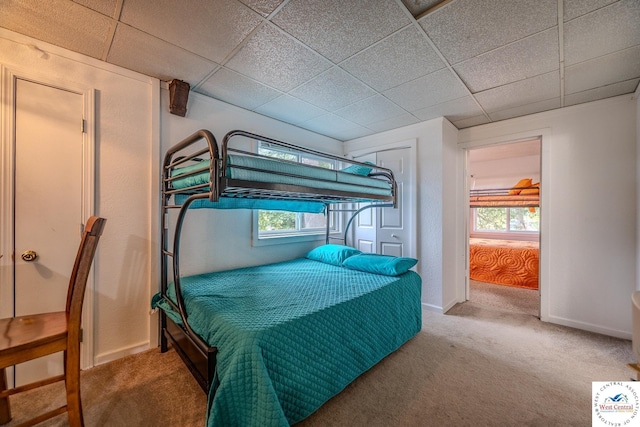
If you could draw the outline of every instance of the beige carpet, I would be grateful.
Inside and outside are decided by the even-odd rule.
[[[632,361],[631,342],[544,323],[531,316],[468,302],[456,306],[446,316],[424,310],[423,330],[413,339],[356,380],[298,426],[591,426],[591,381],[629,380],[632,375],[625,364]],[[85,371],[81,377],[86,426],[204,426],[206,398],[174,352],[163,354],[155,349]],[[61,400],[61,389],[50,386],[47,392],[33,392],[28,396],[12,398],[15,422],[25,414],[48,404],[51,399]],[[65,415],[46,425],[66,425]]]
[[[470,301],[478,304],[490,306],[494,308],[503,309],[516,313],[528,314],[534,316],[539,317],[540,303],[540,295],[538,290],[508,286],[470,280],[470,290],[469,297]]]

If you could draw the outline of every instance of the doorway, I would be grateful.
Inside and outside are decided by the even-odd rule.
[[[93,121],[93,94],[91,90],[71,86],[64,82],[53,82],[4,69],[3,89],[6,101],[1,120],[6,124],[2,134],[2,184],[0,188],[2,202],[1,219],[2,241],[0,245],[1,254],[0,293],[3,302],[0,308],[2,317],[20,316],[36,313],[64,310],[69,279],[86,217],[93,215],[93,135],[90,125]],[[16,386],[62,373],[62,353],[16,366],[9,374],[9,384]],[[83,329],[88,331],[86,337],[91,337],[92,319],[92,280],[87,286],[87,296],[83,318]],[[92,344],[88,338],[81,346],[81,355],[84,360],[92,360]]]
[[[467,269],[468,273],[467,300],[498,309],[540,317],[540,220],[541,214],[540,194],[542,190],[541,175],[541,138],[537,137],[528,140],[469,149],[467,155],[467,185],[469,192],[467,239],[468,246]]]

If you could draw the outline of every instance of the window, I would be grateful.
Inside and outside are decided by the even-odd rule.
[[[526,207],[522,208],[490,208],[485,207],[472,209],[472,230],[471,234],[476,236],[492,234],[499,234],[503,237],[513,237],[517,235],[524,237],[529,236],[536,239],[539,232],[539,208],[530,208]]]
[[[327,218],[325,214],[299,213],[292,212],[259,210],[257,214],[257,238],[263,242],[277,238],[277,242],[272,243],[318,239],[324,236],[326,232],[326,222]],[[335,162],[315,157],[309,154],[299,153],[259,141],[258,154],[262,155],[324,168],[332,169],[336,168]],[[329,219],[330,232],[338,232],[338,220],[337,213],[331,212]]]

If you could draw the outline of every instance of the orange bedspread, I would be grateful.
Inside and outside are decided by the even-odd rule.
[[[470,238],[470,279],[485,282],[534,289],[538,289],[539,267],[539,247],[537,242],[486,239]]]

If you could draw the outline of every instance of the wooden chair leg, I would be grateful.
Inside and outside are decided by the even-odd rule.
[[[69,423],[70,427],[83,427],[84,425],[81,400],[80,385],[80,371],[79,348],[75,351],[69,351],[65,352],[66,385],[67,407]]]
[[[9,398],[7,397],[0,400],[0,424],[4,424],[8,423],[11,419],[11,414],[9,402]],[[0,368],[0,392],[7,389],[7,385],[6,372],[4,368]]]

